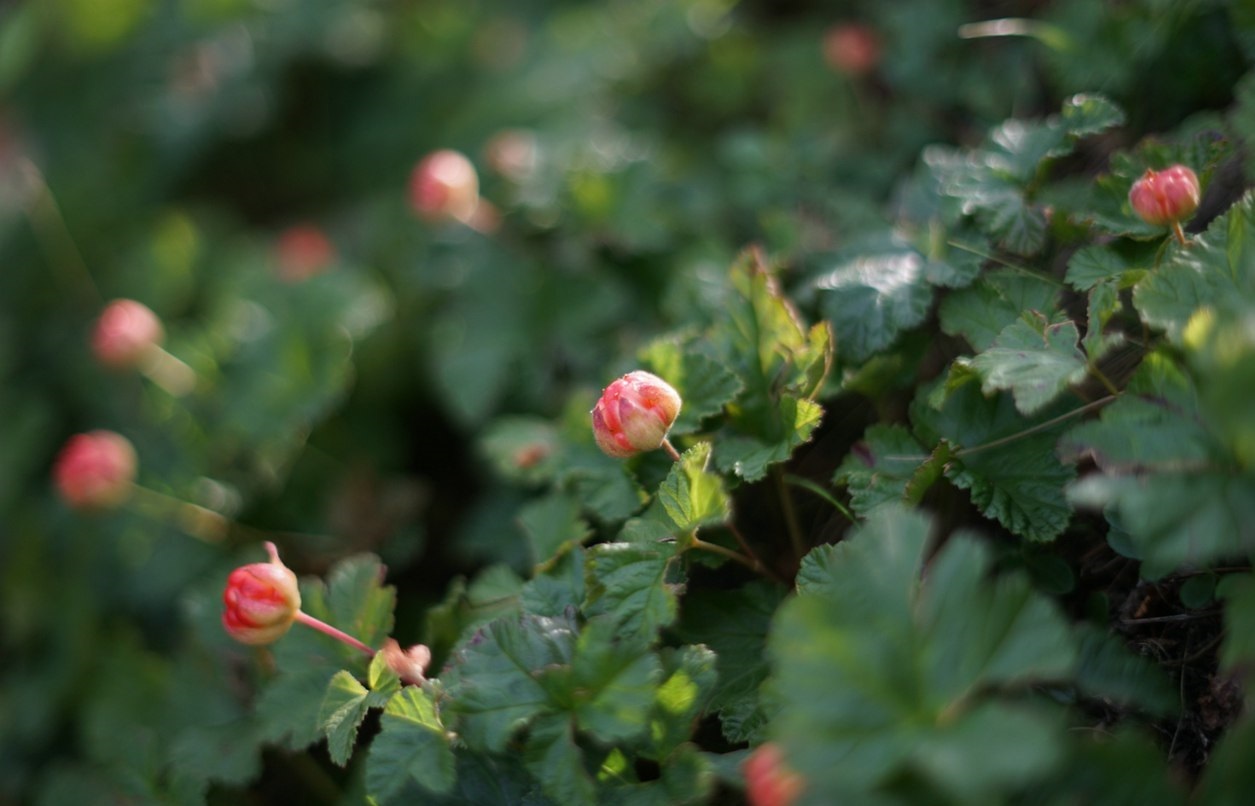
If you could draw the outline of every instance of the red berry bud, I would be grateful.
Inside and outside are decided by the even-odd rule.
[[[789,806],[801,794],[805,787],[805,781],[800,775],[786,766],[780,748],[771,742],[760,745],[743,763],[742,768],[745,776],[747,788],[747,798],[750,806]]]
[[[138,366],[152,349],[159,346],[165,336],[160,320],[147,306],[133,300],[121,299],[112,302],[106,307],[97,321],[91,340],[92,350],[101,363],[112,368],[126,368]]]
[[[100,510],[115,507],[128,497],[136,474],[138,461],[134,448],[126,438],[112,431],[97,430],[76,435],[67,441],[55,461],[53,472],[55,484],[62,499],[73,508],[83,510]]]
[[[412,207],[422,218],[433,221],[452,219],[466,223],[472,220],[479,202],[477,173],[471,162],[462,153],[444,148],[427,155],[413,170],[410,181],[410,199]]]
[[[305,224],[291,226],[280,234],[276,246],[276,254],[279,278],[287,282],[299,282],[322,273],[335,260],[335,248],[322,230],[315,226]]]
[[[224,607],[222,619],[225,630],[234,639],[244,644],[259,645],[272,643],[285,634],[300,612],[301,601],[296,575],[280,561],[277,550],[273,543],[268,542],[264,545],[271,558],[268,562],[250,564],[235,569],[228,577],[223,597]]]
[[[387,638],[383,646],[379,651],[390,668],[397,673],[403,683],[421,685],[425,680],[424,673],[431,660],[431,653],[428,647],[422,644],[415,645],[406,650],[402,650],[396,640],[392,638]]]
[[[599,447],[610,456],[624,458],[640,452],[654,450],[662,446],[668,430],[674,422],[681,408],[681,398],[674,388],[653,374],[642,371],[634,371],[618,379],[605,388],[591,413],[594,436]]]
[[[1133,209],[1144,221],[1154,226],[1166,226],[1176,224],[1191,217],[1199,205],[1201,193],[1198,178],[1193,170],[1183,165],[1175,165],[1159,172],[1149,169],[1132,186],[1129,192],[1129,201]]]
[[[823,53],[826,63],[837,72],[849,75],[861,75],[874,69],[880,60],[881,51],[879,38],[873,29],[865,25],[850,23],[832,26],[826,31],[823,38]]]

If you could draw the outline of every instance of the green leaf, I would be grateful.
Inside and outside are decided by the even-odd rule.
[[[574,715],[579,728],[607,744],[628,740],[646,732],[662,669],[658,656],[643,649],[648,645],[644,640],[635,640],[630,636],[623,640],[618,639],[619,630],[617,621],[609,616],[590,619],[580,633],[571,667],[571,681],[575,695]]]
[[[674,544],[618,543],[603,543],[590,548],[587,555],[586,576],[587,597],[582,609],[590,617],[609,614],[615,618],[623,635],[651,640],[658,630],[671,624],[676,617],[678,592],[684,587],[678,574]]]
[[[574,729],[569,719],[556,715],[550,715],[534,723],[529,732],[525,753],[525,763],[532,774],[540,783],[545,793],[564,806],[596,806],[596,783],[586,768],[584,753],[575,740]]]
[[[1030,415],[1044,407],[1070,386],[1083,380],[1087,372],[1087,359],[1078,346],[1079,334],[1074,322],[1051,324],[1041,314],[1031,314],[1011,324],[1000,333],[991,346],[970,360],[970,366],[982,377],[982,391],[988,394],[998,390],[1011,390],[1017,409],[1023,414]]]
[[[681,622],[677,629],[682,641],[709,647],[715,654],[717,681],[711,694],[709,707],[718,713],[725,738],[734,743],[761,741],[768,719],[768,713],[761,700],[760,687],[769,674],[765,648],[769,624],[784,594],[778,587],[755,582],[733,591],[698,589],[686,595]]]
[[[1161,666],[1142,656],[1133,654],[1117,636],[1091,625],[1082,625],[1078,629],[1078,641],[1079,661],[1076,673],[1077,684],[1085,693],[1153,714],[1165,717],[1175,716],[1179,710],[1179,693]]]
[[[334,626],[350,634],[369,646],[379,646],[392,630],[396,596],[394,587],[382,585],[386,570],[377,556],[370,555],[359,555],[339,561],[327,575],[327,590],[328,620]],[[344,647],[351,653],[357,653],[352,648]]]
[[[1070,135],[1078,138],[1096,134],[1124,123],[1125,115],[1119,107],[1103,95],[1088,93],[1081,93],[1068,98],[1062,107],[1061,118]]]
[[[692,737],[694,722],[705,710],[718,679],[717,656],[709,647],[702,645],[688,645],[677,649],[665,648],[660,652],[664,677],[654,691],[654,699],[649,714],[649,757],[661,761]]]
[[[955,448],[954,458],[945,466],[945,476],[959,488],[968,490],[976,507],[1017,535],[1036,541],[1051,540],[1064,530],[1072,514],[1064,489],[1075,476],[1075,468],[1060,462],[1054,450],[1059,428],[1028,431],[1043,425],[1048,419],[1043,415],[1030,419],[1021,415],[1005,394],[986,399],[972,383],[958,387],[937,410],[928,405],[926,389],[912,406],[911,415],[918,437],[927,445],[944,439]]]
[[[951,335],[962,335],[975,350],[981,351],[990,347],[1001,332],[1027,312],[1035,311],[1044,315],[1052,322],[1062,319],[1055,309],[1059,287],[1047,279],[1030,273],[1008,270],[985,273],[974,285],[951,294],[944,299],[939,309],[941,329]]]
[[[1067,283],[1079,291],[1088,291],[1101,284],[1119,279],[1127,273],[1138,270],[1140,263],[1127,257],[1113,246],[1106,244],[1097,244],[1084,247],[1075,252],[1069,260],[1066,278]]]
[[[674,524],[678,533],[689,533],[701,526],[722,523],[730,516],[730,503],[720,476],[707,470],[711,453],[711,443],[702,442],[687,450],[673,466],[658,492],[659,501]]]
[[[580,516],[581,502],[576,496],[560,492],[553,492],[545,496],[531,501],[519,511],[519,522],[528,540],[534,566],[545,563],[581,544],[592,535],[588,525]]]
[[[319,722],[327,737],[329,754],[333,762],[340,766],[346,765],[351,755],[356,742],[358,729],[372,703],[368,702],[371,694],[351,673],[342,670],[334,675],[330,681],[319,712]],[[378,708],[386,704],[386,697],[373,703]]]
[[[1118,291],[1113,283],[1100,283],[1092,288],[1089,293],[1088,303],[1087,331],[1082,343],[1091,364],[1096,363],[1111,349],[1125,341],[1122,333],[1107,334],[1104,331],[1109,321],[1122,310],[1123,304]]]
[[[705,338],[723,362],[744,383],[745,388],[730,411],[730,418],[738,432],[767,442],[787,438],[788,418],[780,418],[781,398],[796,397],[809,398],[815,394],[831,363],[833,346],[831,330],[823,323],[807,330],[793,305],[781,291],[775,278],[756,253],[751,251],[740,256],[730,270],[731,293],[716,325]]]
[[[1230,313],[1240,318],[1255,310],[1255,251],[1246,245],[1255,245],[1255,194],[1249,193],[1224,214],[1211,223],[1207,231],[1193,238],[1187,249],[1172,244],[1160,265],[1140,281],[1134,291],[1134,305],[1148,325],[1163,330],[1174,343],[1181,343],[1186,324],[1199,308],[1208,307],[1222,314]]]
[[[501,753],[514,733],[554,706],[551,695],[541,678],[542,669],[565,666],[570,662],[577,630],[572,616],[549,618],[525,614],[500,618],[482,628],[455,652],[442,676],[449,699],[448,711],[457,716],[457,731],[472,748]]]
[[[679,435],[699,430],[703,420],[722,411],[725,406],[736,398],[744,388],[742,381],[725,365],[697,351],[697,346],[690,341],[673,337],[655,341],[640,352],[641,359],[652,371],[672,385],[680,394],[684,404],[669,433]]]
[[[933,298],[933,290],[926,278],[926,261],[923,255],[900,238],[888,237],[879,242],[855,244],[844,256],[838,255],[834,266],[814,281],[820,306],[832,326],[844,359],[850,363],[861,363],[892,344],[900,333],[918,325],[925,319]]]
[[[1151,354],[1142,363],[1122,397],[1104,409],[1099,419],[1071,429],[1059,444],[1064,455],[1092,458],[1101,471],[1084,478],[1069,489],[1069,497],[1078,505],[1108,508],[1110,515],[1126,530],[1137,550],[1152,568],[1161,572],[1186,564],[1198,566],[1255,549],[1255,479],[1235,468],[1226,448],[1218,443],[1205,426],[1194,385],[1169,359]]]
[[[486,457],[500,476],[509,481],[523,485],[542,484],[553,479],[559,463],[560,437],[552,421],[537,418],[517,416],[498,419],[487,426],[477,445],[479,452]]]
[[[768,647],[776,675],[771,685],[781,710],[773,725],[791,765],[807,779],[809,796],[830,803],[841,795],[863,801],[911,770],[959,802],[991,801],[1048,772],[1060,757],[1062,736],[1060,720],[1000,700],[999,690],[1066,676],[1076,660],[1067,622],[1021,573],[989,576],[990,553],[972,537],[954,536],[936,553],[921,581],[921,567],[927,554],[930,523],[926,517],[895,505],[878,508],[843,542],[811,551],[799,575],[799,596],[785,604],[776,618]],[[950,762],[983,758],[953,769]]]
[[[401,796],[412,779],[429,793],[444,793],[452,789],[455,781],[455,759],[446,733],[431,699],[419,686],[407,686],[389,699],[380,721],[380,733],[372,741],[366,765],[365,779],[367,791],[376,802],[383,804],[402,802]]]
[[[846,485],[850,493],[850,506],[858,515],[865,515],[880,504],[903,499],[911,479],[928,458],[923,448],[902,425],[875,424],[871,426],[838,468],[833,483]]]
[[[775,413],[783,433],[779,441],[770,442],[759,438],[743,436],[731,436],[720,440],[715,459],[717,468],[725,472],[732,472],[747,482],[757,481],[765,476],[769,467],[786,461],[790,458],[795,448],[808,441],[823,417],[823,410],[820,405],[810,400],[785,397],[779,403]]]

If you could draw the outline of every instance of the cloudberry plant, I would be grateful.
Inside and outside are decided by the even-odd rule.
[[[1150,168],[1130,187],[1129,201],[1133,209],[1144,221],[1154,226],[1167,226],[1172,228],[1174,234],[1180,243],[1186,243],[1181,222],[1189,219],[1198,208],[1201,195],[1199,181],[1194,171],[1189,167],[1178,164],[1157,172]]]

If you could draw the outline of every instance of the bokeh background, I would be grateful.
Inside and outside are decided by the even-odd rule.
[[[1255,43],[1255,15],[1239,3],[1156,0],[897,0],[891,3],[722,0],[30,0],[0,4],[0,803],[250,802],[351,802],[353,783],[319,756],[274,751],[226,753],[197,780],[177,780],[167,771],[249,707],[223,658],[234,651],[216,625],[224,574],[273,539],[298,573],[317,574],[357,551],[380,554],[399,593],[397,635],[434,642],[426,614],[465,575],[495,563],[526,571],[532,560],[515,518],[528,490],[497,471],[482,439],[521,414],[581,425],[598,388],[632,366],[632,351],[651,335],[688,325],[735,254],[752,242],[786,266],[800,267],[849,243],[909,199],[898,191],[928,144],[970,145],[1005,117],[1050,114],[1073,92],[1103,92],[1127,111],[1123,145],[1229,103]],[[48,481],[54,456],[69,435],[98,427],[122,432],[138,448],[142,493],[123,511],[88,516],[68,510]],[[102,306],[119,297],[141,300],[164,320],[167,350],[196,371],[196,390],[178,397],[142,375],[100,368],[87,343]],[[419,218],[408,201],[411,170],[427,152],[456,148],[477,166],[488,222],[477,227]],[[182,501],[231,519],[226,540],[206,544]]]

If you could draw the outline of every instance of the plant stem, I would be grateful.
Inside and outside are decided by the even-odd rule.
[[[674,461],[680,461],[681,455],[666,437],[664,437],[661,444],[662,446]]]
[[[1188,240],[1179,221],[1174,221],[1172,224],[1172,231],[1178,242],[1183,247],[1188,247]]]
[[[298,609],[295,620],[361,651],[369,657],[374,657],[375,651],[364,643],[342,631]]]
[[[208,543],[216,543],[222,541],[230,531],[231,523],[227,518],[219,513],[202,506],[194,504],[137,484],[131,484],[131,500],[137,510],[160,520],[172,520],[184,531],[193,537]]]
[[[958,458],[989,449],[1008,444],[1031,435],[1051,428],[1072,418],[1104,406],[1118,398],[1118,393],[1091,402],[1074,410],[1065,413],[1051,419],[1010,435],[989,442],[955,451],[953,455]]]
[[[791,494],[778,465],[772,468],[772,473],[775,480],[786,524],[786,527],[795,556],[799,561],[806,552],[806,547],[804,543]]]
[[[1118,396],[1121,392],[1110,379],[1097,366],[1090,364],[1088,370],[1091,375],[1100,381],[1110,394],[1112,396]]]
[[[689,543],[691,547],[717,554],[732,560],[782,585],[787,585],[786,581],[766,566],[755,556],[748,557],[734,550],[718,544],[705,541],[694,535]]]
[[[139,366],[140,371],[153,382],[174,397],[180,397],[193,390],[197,381],[197,376],[194,370],[184,362],[157,345],[152,345],[146,352]]]
[[[850,510],[820,485],[809,479],[785,473],[784,478],[786,483],[811,492],[841,513],[849,522],[854,523],[856,519]]]

